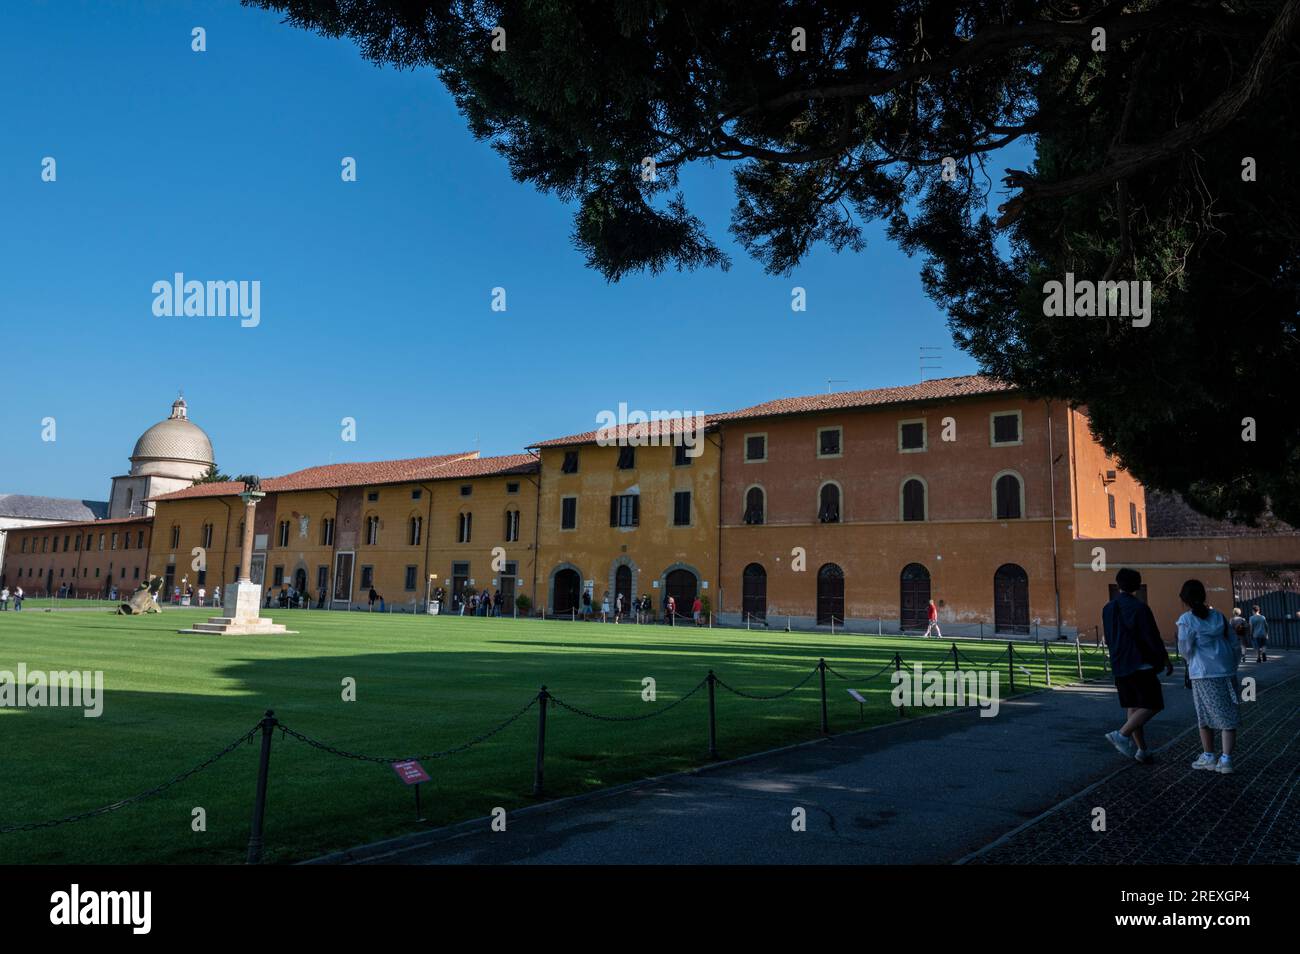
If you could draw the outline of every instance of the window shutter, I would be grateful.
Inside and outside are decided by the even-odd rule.
[[[619,498],[615,495],[611,495],[610,500],[610,527],[618,527],[619,507]]]
[[[632,497],[632,522],[633,526],[639,526],[639,494]]]

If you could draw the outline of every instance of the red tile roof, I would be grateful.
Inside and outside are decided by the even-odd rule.
[[[68,521],[56,523],[42,523],[8,528],[9,532],[15,532],[27,530],[36,531],[51,529],[78,527],[99,527],[134,523],[149,524],[153,521],[153,516],[135,516],[124,518],[107,518],[95,520],[75,521]]]
[[[666,438],[695,428],[695,416],[687,416],[667,419],[641,424],[617,426],[604,435],[609,444],[622,443],[627,439],[635,439],[643,442],[641,446],[645,446],[657,437]],[[597,443],[602,437],[603,428],[564,437],[549,439],[529,445],[536,448],[566,446]],[[706,431],[716,430],[716,415],[704,415]]]
[[[953,399],[1015,391],[1015,387],[1009,383],[981,375],[970,375],[930,380],[912,385],[778,399],[735,411],[711,416],[723,424],[731,420],[801,414]]]
[[[311,467],[278,477],[263,479],[260,485],[265,492],[283,492],[327,489],[445,479],[456,479],[530,472],[529,467],[536,468],[536,460],[532,455],[524,454],[479,458],[476,451],[454,454],[386,461],[330,464]],[[151,498],[155,500],[171,500],[236,495],[244,489],[242,483],[233,481],[197,485]]]

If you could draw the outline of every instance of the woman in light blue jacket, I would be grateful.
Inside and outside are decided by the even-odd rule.
[[[1206,590],[1201,581],[1192,579],[1184,583],[1178,596],[1188,609],[1177,621],[1177,637],[1179,652],[1187,661],[1203,752],[1191,768],[1229,774],[1233,772],[1231,756],[1239,723],[1239,704],[1236,675],[1239,658],[1235,639],[1222,613],[1206,606]],[[1222,755],[1216,760],[1214,754],[1214,733],[1217,729],[1222,734]]]

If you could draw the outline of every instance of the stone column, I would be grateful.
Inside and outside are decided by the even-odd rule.
[[[257,624],[260,616],[261,596],[261,586],[250,579],[255,535],[255,515],[257,503],[266,495],[260,491],[247,490],[239,494],[245,505],[244,528],[241,552],[240,579],[225,593],[224,604],[226,617],[245,627]]]
[[[244,531],[241,546],[240,582],[251,583],[251,564],[253,553],[255,533],[255,512],[258,501],[266,495],[261,491],[245,491],[239,495],[245,504]]]

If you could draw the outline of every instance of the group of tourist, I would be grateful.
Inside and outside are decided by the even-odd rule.
[[[1246,619],[1236,607],[1231,621],[1208,603],[1204,583],[1191,578],[1182,585],[1178,596],[1186,609],[1176,620],[1178,652],[1186,662],[1185,684],[1191,691],[1203,751],[1190,767],[1229,775],[1233,770],[1232,755],[1240,722],[1240,690],[1237,672],[1249,649],[1255,649],[1257,663],[1267,662],[1268,625],[1258,606],[1252,607],[1252,615]],[[1149,605],[1137,596],[1141,586],[1141,574],[1129,567],[1116,573],[1117,596],[1103,608],[1102,621],[1119,702],[1128,715],[1122,727],[1105,735],[1119,752],[1144,764],[1153,761],[1143,728],[1165,706],[1159,674],[1171,675],[1175,672]],[[1215,732],[1221,737],[1220,754],[1215,756]]]
[[[0,591],[0,611],[7,611],[9,607],[9,603],[12,597],[15,611],[21,611],[23,602],[25,595],[21,586],[17,586],[12,592],[6,585]]]
[[[453,601],[453,611],[461,616],[498,617],[503,616],[505,597],[499,587],[494,594],[487,591],[457,594]]]
[[[580,618],[584,621],[592,621],[598,618],[602,622],[622,623],[627,618],[638,624],[649,624],[655,621],[652,598],[648,592],[627,602],[623,593],[616,593],[612,602],[609,591],[604,592],[597,614],[590,589],[582,592]],[[682,615],[675,596],[665,592],[661,601],[661,623],[675,626]],[[692,620],[696,626],[706,625],[702,598],[697,594],[693,600],[690,612]]]

